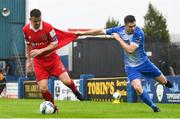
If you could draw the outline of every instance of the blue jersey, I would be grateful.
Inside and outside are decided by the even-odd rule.
[[[128,67],[135,67],[139,66],[145,62],[145,61],[149,59],[148,58],[144,50],[144,33],[141,28],[140,28],[136,26],[135,31],[133,34],[127,34],[125,30],[125,26],[121,26],[119,27],[115,27],[108,29],[106,29],[106,34],[111,35],[113,33],[117,33],[126,43],[130,45],[131,44],[133,44],[137,46],[137,48],[134,53],[129,53],[125,50],[123,48],[124,54],[124,58],[125,66]]]

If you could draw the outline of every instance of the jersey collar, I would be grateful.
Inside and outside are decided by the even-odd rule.
[[[36,32],[40,30],[42,30],[42,21],[41,21],[39,29],[34,29],[30,21],[30,29],[31,29]]]

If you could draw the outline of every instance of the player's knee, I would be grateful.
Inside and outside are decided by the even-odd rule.
[[[137,84],[133,86],[134,90],[137,92],[141,92],[142,90],[141,85]]]

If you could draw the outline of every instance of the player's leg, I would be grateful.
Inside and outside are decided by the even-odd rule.
[[[158,82],[165,85],[166,87],[171,88],[173,87],[172,83],[168,80],[166,78],[162,73],[160,76],[154,78],[158,81]]]
[[[84,99],[82,95],[77,89],[73,81],[69,76],[66,70],[66,69],[59,58],[55,58],[57,59],[54,59],[54,66],[52,70],[51,68],[50,74],[55,76],[59,78],[67,87],[69,87],[76,96],[80,101],[84,101],[82,100]]]
[[[142,75],[143,74],[139,73],[139,69],[134,67],[126,67],[125,70],[126,68],[126,73],[128,77],[128,79],[131,83],[131,84],[138,95],[144,102],[154,110],[154,112],[158,112],[159,111],[159,108],[154,104],[152,100],[148,94],[145,90],[143,90],[141,82],[140,78],[141,80]],[[157,108],[158,110],[156,110]]]
[[[6,81],[4,75],[3,76],[3,72],[0,68],[0,96],[1,94],[4,89],[6,85]]]
[[[38,86],[43,98],[47,101],[50,101],[54,106],[54,113],[58,113],[58,109],[54,102],[54,98],[48,89],[48,84],[49,72],[46,71],[42,65],[41,63],[40,65],[40,61],[36,60],[34,60],[34,69],[37,82]]]
[[[65,73],[62,73],[59,77],[60,80],[73,91],[73,92],[80,101],[83,101],[84,99],[82,95],[77,89],[77,88],[74,83],[73,81],[69,76],[67,72],[63,72]]]
[[[58,113],[58,109],[54,102],[54,99],[50,92],[49,93],[48,86],[48,79],[43,79],[45,80],[41,80],[37,82],[38,86],[39,86],[39,90],[41,91],[43,97],[46,101],[50,101],[54,106],[54,113]]]
[[[132,80],[131,84],[136,92],[139,96],[146,104],[152,108],[154,112],[159,112],[160,111],[158,107],[154,104],[152,100],[148,94],[145,90],[143,90],[140,79],[135,79],[133,80]]]
[[[151,61],[147,61],[143,66],[141,69],[141,73],[145,76],[151,78],[153,78],[161,84],[165,85],[166,87],[171,88],[173,87],[172,83],[166,79],[166,78],[162,73]]]
[[[49,93],[48,86],[48,79],[43,79],[45,80],[41,80],[37,82],[39,89],[42,94],[43,98],[47,101],[49,101],[53,103],[54,105],[54,99],[50,92]]]
[[[1,81],[0,79],[0,96],[3,91],[6,85],[6,81],[4,77]]]

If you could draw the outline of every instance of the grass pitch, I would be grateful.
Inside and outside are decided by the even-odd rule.
[[[82,102],[78,101],[62,101],[56,100],[56,104],[58,105],[60,113],[56,114],[40,114],[39,110],[39,106],[42,101],[43,103],[43,100],[37,99],[0,99],[0,118],[180,118],[180,104],[158,104],[161,110],[162,111],[158,113],[154,113],[151,108],[150,108],[146,105],[143,103],[124,103],[114,104],[110,102],[96,102],[86,101]]]

